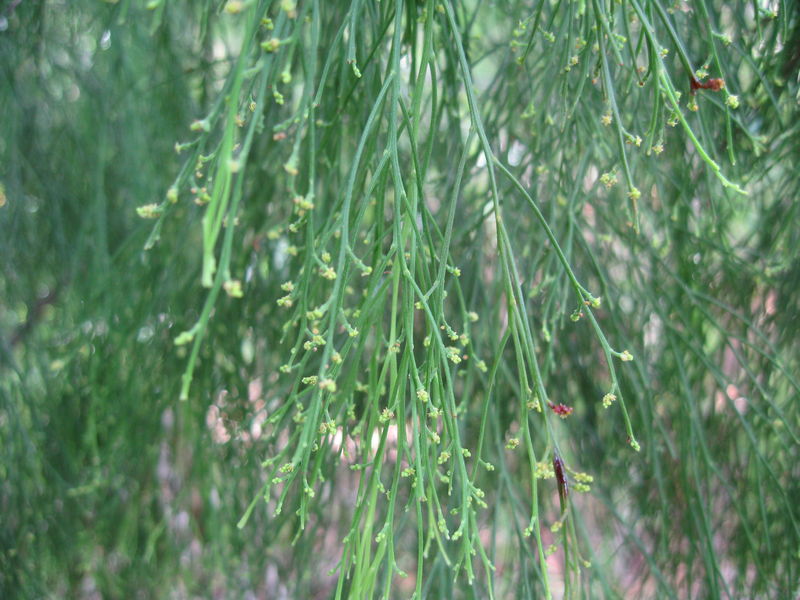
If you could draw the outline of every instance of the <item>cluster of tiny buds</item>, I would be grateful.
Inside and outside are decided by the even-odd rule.
[[[152,204],[147,204],[137,207],[136,211],[139,217],[146,219],[153,219],[157,218],[162,214],[164,209],[156,203],[150,203]]]
[[[241,12],[245,7],[245,3],[241,0],[229,0],[225,7],[225,11],[229,14],[237,14]]]
[[[288,294],[278,299],[277,302],[278,306],[290,308],[293,304],[293,300],[291,294]]]
[[[549,406],[553,412],[563,419],[565,419],[571,415],[574,411],[573,407],[571,407],[561,403],[556,405],[551,402],[547,402]]]
[[[319,381],[319,388],[330,393],[335,393],[337,389],[336,383],[333,379],[325,378]]]
[[[263,41],[260,45],[263,50],[267,52],[273,52],[277,51],[280,46],[281,42],[278,38],[273,37],[268,40]]]
[[[534,475],[536,479],[550,479],[555,477],[555,472],[552,464],[548,461],[540,461],[535,464],[534,471]]]
[[[380,417],[379,418],[379,422],[383,424],[387,423],[393,419],[395,415],[393,411],[387,407],[382,410]]]
[[[318,347],[326,345],[325,339],[320,335],[318,333],[316,329],[312,330],[313,335],[311,339],[304,342],[303,346],[305,350],[310,351],[308,350],[315,351]]]
[[[642,138],[640,136],[636,135],[626,134],[625,139],[626,137],[626,143],[629,144],[636,145],[634,146],[640,147],[642,142]]]
[[[320,423],[318,430],[319,433],[323,435],[327,433],[331,435],[335,434],[337,430],[335,422],[332,420]]]
[[[285,12],[288,18],[292,19],[296,18],[297,14],[296,7],[296,0],[282,0],[281,5],[281,10]]]
[[[446,350],[448,359],[455,364],[459,364],[462,360],[462,356],[459,353],[459,349],[455,347],[447,347]]]
[[[584,301],[585,306],[590,306],[594,308],[599,308],[601,304],[601,297],[596,297],[590,296],[590,298],[589,299]]]
[[[323,278],[330,280],[335,280],[337,276],[336,272],[333,268],[329,266],[324,267],[320,268],[319,273]]]
[[[310,320],[315,321],[320,319],[325,315],[324,311],[319,307],[314,309],[306,312],[306,318]]]
[[[243,290],[241,281],[233,279],[227,281],[223,284],[223,288],[230,297],[235,298],[243,298]]]
[[[614,186],[618,181],[617,175],[612,172],[606,172],[601,175],[599,179],[600,183],[601,183],[608,189]]]
[[[442,330],[447,334],[451,341],[455,341],[459,340],[459,336],[457,332],[456,332],[449,326],[445,325],[441,325],[440,328]]]
[[[579,57],[576,55],[574,55],[570,57],[568,64],[564,69],[564,72],[570,72],[572,68],[572,67],[576,66],[579,62]]]
[[[576,491],[582,493],[586,493],[591,491],[591,486],[587,484],[594,480],[591,476],[583,473],[575,474],[576,483],[571,487]],[[581,476],[584,479],[580,479]]]
[[[311,211],[314,207],[314,203],[309,199],[300,195],[298,195],[293,198],[293,202],[297,207],[301,211]]]

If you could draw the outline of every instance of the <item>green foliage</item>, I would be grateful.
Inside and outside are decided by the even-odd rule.
[[[800,577],[798,280],[797,193],[800,13],[787,2],[528,0],[494,4],[452,0],[120,2],[4,3],[0,25],[0,245],[4,258],[0,283],[0,596],[5,597],[245,596],[312,598],[793,597]]]

